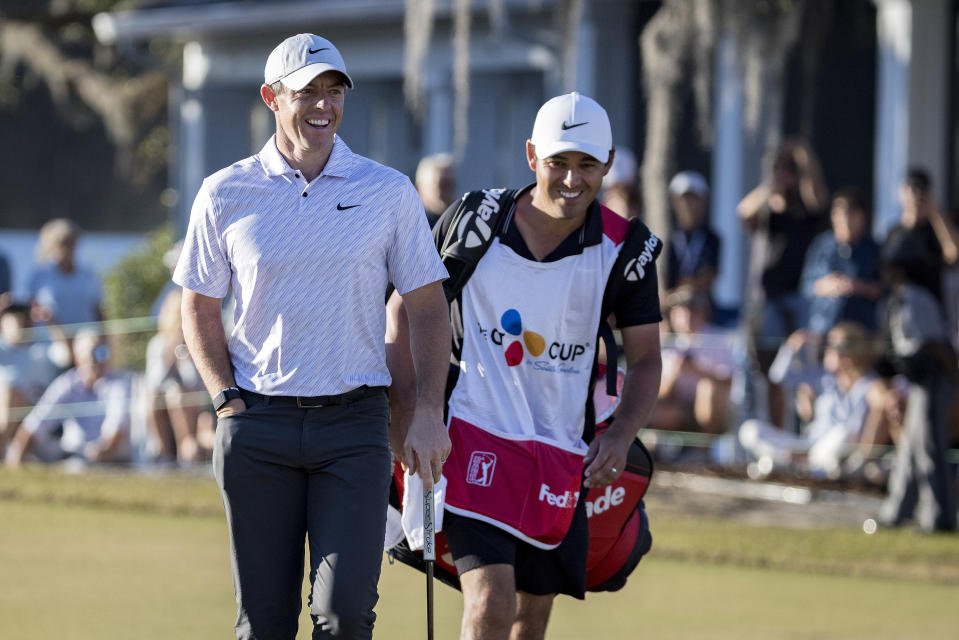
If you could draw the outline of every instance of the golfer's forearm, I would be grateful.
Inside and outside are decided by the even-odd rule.
[[[182,316],[184,339],[197,369],[211,397],[216,395],[221,390],[227,387],[236,386],[220,313],[220,300],[207,298],[185,290],[182,307]]]
[[[419,300],[416,306],[407,305],[412,358],[416,376],[416,403],[418,407],[441,409],[443,404],[445,385],[449,369],[451,334],[448,311],[441,287],[437,286],[424,300]]]

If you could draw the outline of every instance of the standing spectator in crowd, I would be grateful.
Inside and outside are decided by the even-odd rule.
[[[64,342],[48,342],[29,335],[32,325],[29,306],[13,304],[0,311],[0,400],[0,455],[4,451],[6,444],[17,431],[26,408],[34,405],[46,388],[64,366],[69,366],[70,356],[62,352],[67,348]]]
[[[6,454],[7,463],[16,466],[27,456],[42,462],[53,462],[75,456],[87,462],[127,462],[131,457],[130,434],[131,377],[128,373],[110,369],[110,349],[105,338],[91,329],[81,329],[73,339],[73,355],[75,366],[53,380],[33,409],[24,419],[20,429],[9,445]]]
[[[438,153],[423,157],[418,164],[415,176],[415,186],[424,206],[429,223],[431,228],[440,216],[455,199],[456,178],[455,163],[451,154],[445,153]]]
[[[628,220],[635,218],[642,219],[642,199],[639,187],[638,169],[635,154],[627,147],[617,147],[612,166],[603,182],[603,187],[600,194],[600,201],[605,206]]]
[[[843,460],[859,445],[881,444],[886,442],[864,442],[865,427],[870,417],[870,394],[876,393],[877,379],[874,370],[876,350],[872,335],[865,327],[854,322],[841,322],[827,332],[822,360],[822,373],[813,380],[800,380],[795,395],[796,410],[802,425],[798,435],[759,419],[749,419],[740,426],[738,437],[743,447],[757,459],[768,458],[775,467],[801,466],[813,473],[834,477],[840,475]],[[885,438],[885,434],[869,432],[868,436]]]
[[[99,278],[93,271],[75,262],[75,252],[80,233],[79,227],[72,221],[62,218],[49,221],[41,227],[37,249],[38,265],[30,277],[28,290],[35,321],[51,324],[68,324],[99,321],[103,318],[101,309],[102,291]]]
[[[873,332],[877,329],[877,303],[881,293],[879,278],[879,246],[869,233],[869,216],[864,194],[856,187],[839,190],[833,197],[830,215],[832,229],[823,233],[815,239],[807,252],[802,274],[802,292],[809,310],[807,328],[815,334],[824,335],[839,322],[847,320],[857,322]]]
[[[145,378],[146,392],[149,396],[149,425],[159,444],[159,459],[164,462],[177,461],[187,463],[208,461],[212,455],[215,433],[214,415],[208,409],[203,383],[186,346],[182,331],[181,306],[182,292],[178,289],[168,293],[163,302],[158,319],[158,332],[147,344]]]
[[[880,308],[881,326],[887,338],[889,361],[882,369],[884,374],[899,373],[909,380],[901,433],[888,485],[888,494],[879,513],[879,524],[898,527],[913,518],[922,531],[952,531],[956,529],[956,499],[955,472],[947,457],[949,444],[947,418],[950,396],[956,377],[956,357],[949,344],[940,307],[929,289],[912,282],[910,273],[927,258],[927,249],[915,235],[900,234],[891,238],[882,249],[883,275],[890,289]]]
[[[705,178],[696,171],[682,171],[674,176],[669,184],[669,192],[675,217],[675,227],[671,236],[665,280],[667,295],[681,285],[690,285],[709,296],[718,272],[720,256],[720,238],[709,226],[706,215],[709,191]]]
[[[383,295],[390,280],[408,305],[417,394],[411,428],[398,453],[429,488],[438,479],[451,446],[443,421],[442,393],[450,354],[450,327],[441,282],[448,276],[433,245],[422,203],[410,181],[400,173],[352,152],[336,133],[344,116],[347,89],[354,86],[338,49],[327,39],[304,33],[287,38],[268,55],[259,94],[274,116],[275,132],[258,153],[206,177],[196,197],[174,280],[183,287],[183,322],[185,339],[218,414],[213,468],[227,515],[237,609],[235,631],[237,638],[295,638],[301,609],[305,541],[309,546],[310,612],[313,638],[368,638],[372,637],[391,477],[390,416],[385,390],[391,379],[385,360],[385,311]],[[228,339],[221,316],[222,299],[231,291],[235,299],[234,324]]]
[[[663,370],[658,401],[650,418],[650,425],[659,429],[695,431],[718,434],[725,430],[729,406],[731,384],[735,366],[735,358],[726,332],[709,322],[710,306],[707,294],[688,283],[680,286],[666,297],[665,304],[672,334],[665,339],[662,352]]]
[[[931,180],[927,171],[918,167],[909,168],[905,179],[899,190],[901,209],[900,223],[889,230],[884,247],[903,243],[903,237],[911,238],[910,244],[914,243],[923,251],[915,256],[907,274],[911,283],[927,288],[938,301],[943,300],[942,279],[944,266],[959,263],[959,235],[956,228],[938,207],[931,193]]]
[[[753,189],[738,205],[737,211],[745,227],[752,232],[750,255],[750,272],[747,281],[747,328],[750,354],[760,373],[765,377],[780,344],[786,337],[806,324],[805,303],[799,290],[800,279],[806,252],[814,237],[820,232],[822,214],[826,206],[827,192],[817,160],[810,149],[797,141],[786,141],[775,151],[768,180]],[[769,420],[779,427],[783,424],[785,403],[781,387],[767,382],[767,407]]]

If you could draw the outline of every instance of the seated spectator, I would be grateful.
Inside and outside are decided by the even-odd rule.
[[[856,188],[841,189],[833,198],[830,214],[832,229],[816,237],[807,252],[801,278],[801,289],[808,306],[808,329],[817,335],[825,335],[833,326],[843,321],[854,321],[874,332],[877,328],[877,303],[881,293],[879,278],[879,246],[868,232],[869,220],[864,194]]]
[[[862,326],[852,322],[842,322],[827,333],[822,360],[824,374],[811,384],[805,381],[799,383],[795,399],[797,413],[803,425],[798,435],[780,428],[766,421],[751,418],[741,425],[738,435],[741,445],[756,459],[768,459],[774,468],[792,468],[798,466],[814,474],[836,477],[841,473],[843,460],[860,444],[877,444],[861,442],[870,412],[869,398],[878,382],[873,370],[876,359],[876,349],[870,333]],[[882,438],[882,434],[870,433],[869,438]]]
[[[455,165],[453,157],[446,153],[439,153],[423,157],[418,164],[415,176],[415,186],[423,203],[430,226],[432,227],[440,216],[456,198],[455,194],[456,182]]]
[[[7,447],[6,462],[14,467],[26,459],[44,462],[55,462],[72,456],[87,462],[127,462],[131,456],[130,429],[131,376],[125,372],[111,370],[109,366],[110,350],[104,337],[90,329],[81,329],[73,339],[73,355],[75,366],[53,380],[33,409],[24,419],[20,429]]]
[[[887,338],[889,358],[882,368],[884,374],[898,373],[909,381],[900,435],[888,484],[888,492],[877,521],[883,526],[899,526],[913,519],[922,531],[954,531],[957,525],[955,471],[948,458],[948,430],[947,415],[951,393],[957,376],[955,355],[946,336],[945,323],[937,301],[928,289],[912,282],[910,271],[927,253],[914,235],[903,234],[890,238],[882,252],[882,273],[890,291],[881,304],[880,324]]]
[[[695,171],[684,171],[675,175],[669,183],[669,192],[675,217],[675,227],[671,235],[665,279],[666,295],[682,285],[690,285],[709,296],[718,272],[720,256],[720,238],[709,226],[706,216],[709,190],[705,178]]]
[[[211,458],[215,433],[215,421],[207,406],[205,388],[184,341],[180,315],[181,290],[170,291],[164,300],[158,320],[158,332],[147,345],[145,382],[150,401],[149,426],[159,445],[159,460],[168,462],[176,460],[187,463],[207,461]]]
[[[68,324],[100,321],[103,317],[101,309],[102,291],[99,278],[93,271],[75,262],[75,253],[80,231],[75,223],[66,219],[55,219],[44,224],[40,231],[37,251],[38,265],[29,278],[28,290],[34,321],[49,324]]]
[[[25,305],[14,304],[0,311],[0,396],[0,453],[4,452],[6,444],[18,429],[25,409],[35,404],[50,383],[64,367],[69,365],[70,359],[65,343],[40,340],[27,335],[31,332],[30,308]]]
[[[626,219],[642,218],[642,202],[641,195],[638,185],[638,172],[636,159],[634,153],[626,147],[617,147],[615,151],[612,164],[608,173],[604,178],[600,198],[602,204]]]
[[[662,351],[663,369],[659,398],[649,421],[650,426],[659,429],[695,431],[718,434],[725,430],[734,362],[734,356],[725,331],[709,323],[709,304],[706,295],[689,285],[684,285],[668,296],[666,302],[668,316],[673,335],[665,337]]]

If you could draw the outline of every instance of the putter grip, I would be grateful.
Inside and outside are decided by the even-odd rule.
[[[428,489],[424,489],[423,498],[423,525],[424,529],[423,556],[424,561],[435,561],[435,537],[433,488]]]

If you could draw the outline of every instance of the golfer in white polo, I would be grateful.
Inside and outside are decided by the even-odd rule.
[[[368,638],[372,635],[390,478],[389,411],[384,388],[391,383],[384,356],[384,292],[389,281],[404,298],[409,314],[418,391],[413,427],[398,452],[430,487],[451,447],[443,423],[443,393],[450,350],[450,330],[441,283],[447,276],[435,250],[421,203],[410,181],[398,172],[353,153],[336,134],[343,116],[345,94],[354,85],[335,46],[325,38],[303,33],[283,41],[269,56],[260,95],[276,117],[276,133],[258,153],[207,177],[197,195],[174,280],[183,287],[184,335],[219,415],[214,466],[229,526],[237,607],[236,638],[295,638],[301,602],[305,538],[309,543],[310,609],[314,625],[313,638]],[[234,327],[227,338],[221,322],[221,301],[230,291],[235,298]]]

